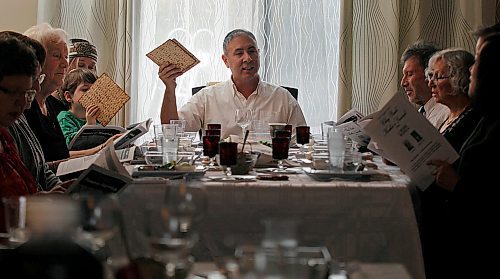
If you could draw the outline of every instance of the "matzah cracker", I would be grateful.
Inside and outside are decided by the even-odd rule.
[[[106,126],[116,114],[125,104],[130,98],[107,74],[103,73],[89,89],[78,101],[86,108],[91,105],[97,105],[100,109],[101,113],[97,119],[103,126]]]
[[[155,63],[160,66],[166,62],[177,65],[181,69],[182,73],[187,71],[200,62],[197,58],[175,39],[169,39],[161,45],[156,48],[147,54],[145,55],[149,58]]]

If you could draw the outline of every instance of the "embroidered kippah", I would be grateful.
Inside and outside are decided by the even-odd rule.
[[[93,45],[88,41],[84,39],[70,39],[69,52],[69,58],[70,60],[76,57],[87,57],[93,59],[97,61],[97,51],[95,46]]]

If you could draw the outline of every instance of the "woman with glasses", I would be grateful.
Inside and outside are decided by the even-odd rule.
[[[429,60],[426,76],[433,97],[436,102],[446,106],[451,110],[448,118],[437,128],[450,143],[458,153],[480,118],[479,113],[473,108],[471,99],[468,95],[470,68],[474,62],[474,58],[472,54],[464,50],[458,49],[445,49],[434,54]],[[421,241],[427,278],[445,278],[449,269],[453,266],[452,262],[448,261],[450,248],[449,235],[454,233],[450,228],[449,207],[450,193],[434,183],[421,194]]]
[[[27,100],[27,96],[30,92],[36,71],[37,63],[34,52],[30,47],[14,37],[1,35],[0,38],[0,140],[0,197],[16,196],[32,194],[37,192],[35,180],[21,160],[12,139],[6,129],[9,126],[18,118],[20,117],[26,106]],[[3,209],[0,213],[0,218],[3,219]],[[0,226],[3,226],[3,222],[0,222]]]
[[[460,150],[459,157],[456,167],[440,160],[431,160],[428,164],[435,167],[436,185],[449,192],[450,197],[448,201],[449,231],[454,232],[448,235],[448,246],[447,261],[453,264],[444,278],[487,278],[497,263],[497,258],[486,256],[488,252],[492,251],[499,246],[499,232],[496,220],[500,219],[499,187],[497,166],[500,155],[500,115],[498,107],[500,103],[499,81],[500,77],[500,34],[485,37],[483,42],[476,45],[476,60],[471,69],[469,95],[475,108],[481,114],[481,118]]]
[[[474,62],[474,58],[472,54],[467,51],[460,49],[446,49],[436,53],[430,58],[426,74],[428,85],[431,89],[434,100],[446,106],[450,109],[450,113],[444,123],[440,125],[439,130],[451,144],[458,153],[461,147],[479,120],[480,116],[471,105],[472,101],[468,94],[469,84],[470,68]]]
[[[16,121],[9,126],[8,130],[13,139],[18,151],[20,157],[37,182],[38,190],[47,191],[52,190],[55,186],[63,184],[60,180],[48,166],[44,158],[42,148],[36,136],[31,129],[23,113]],[[9,31],[0,32],[0,36],[14,36],[34,49],[38,64],[30,92],[27,98],[26,109],[30,108],[36,92],[40,91],[40,85],[43,81],[44,74],[40,74],[44,63],[46,54],[44,47],[37,41],[18,33]]]

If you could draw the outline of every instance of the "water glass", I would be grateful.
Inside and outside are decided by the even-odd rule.
[[[19,245],[29,240],[31,233],[27,226],[27,199],[24,195],[19,197],[10,197],[2,199],[5,215],[5,224],[6,236],[11,244],[15,245]]]
[[[176,125],[177,127],[176,133],[183,137],[184,131],[185,133],[186,120],[182,119],[177,119],[179,120],[170,120],[170,124]]]
[[[154,137],[153,142],[157,149],[157,151],[161,151],[162,141],[163,137],[162,124],[158,124],[153,126],[154,133]]]
[[[163,135],[162,144],[163,160],[163,164],[173,163],[177,161],[177,154],[179,146],[179,139],[177,131],[178,127],[176,124],[163,124],[162,127]]]
[[[334,170],[338,171],[342,171],[344,167],[345,145],[345,139],[341,129],[334,127],[330,127],[328,130],[328,147],[330,167]]]

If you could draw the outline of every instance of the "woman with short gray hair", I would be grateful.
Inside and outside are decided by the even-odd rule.
[[[447,106],[450,110],[450,114],[448,118],[439,128],[440,132],[447,138],[456,150],[458,152],[466,139],[470,134],[477,123],[479,116],[474,110],[471,105],[471,100],[468,94],[469,84],[470,68],[474,62],[474,58],[472,54],[467,51],[460,49],[446,49],[436,53],[430,58],[426,74],[428,85],[431,89],[433,98],[439,103]]]
[[[481,117],[477,110],[473,108],[471,99],[468,95],[470,68],[474,62],[474,58],[472,54],[464,50],[458,49],[446,49],[436,53],[430,58],[426,72],[426,78],[431,89],[432,95],[436,102],[447,106],[450,110],[450,114],[447,120],[438,128],[458,153],[464,143],[474,130]],[[434,183],[421,194],[421,241],[427,278],[444,278],[454,264],[448,260],[450,256],[449,252],[453,245],[450,241],[450,235],[454,234],[449,225],[451,221],[450,216],[451,209],[448,202],[451,198],[450,193]]]

